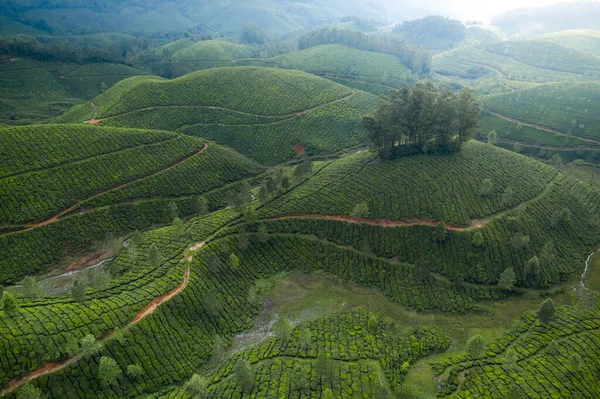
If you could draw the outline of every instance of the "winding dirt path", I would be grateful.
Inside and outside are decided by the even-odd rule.
[[[99,125],[100,121],[101,120],[96,119],[97,114],[98,112],[98,108],[92,99],[92,101],[89,101],[93,108],[93,114],[91,119],[87,121],[83,122],[85,123],[95,125]]]
[[[342,221],[350,223],[357,223],[385,227],[383,228],[406,227],[421,225],[430,226],[434,227],[439,225],[438,221],[423,219],[418,219],[414,218],[404,220],[374,219],[341,215],[300,214],[288,214],[262,219],[264,221],[269,221],[289,219],[306,219]],[[488,220],[482,219],[468,226],[446,225],[447,230],[463,231],[482,228],[487,224]]]
[[[93,118],[85,123],[92,123],[93,120],[96,124],[104,120],[127,115],[130,114],[141,111],[169,108],[198,109],[204,109],[217,110],[234,113],[240,115],[268,119],[276,119],[287,118],[295,116],[300,116],[312,111],[322,108],[347,100],[356,95],[357,91],[353,89],[351,93],[338,99],[309,108],[304,110],[286,114],[270,115],[266,115],[254,114],[234,109],[223,107],[204,105],[163,105],[140,108],[127,111],[122,113],[110,115],[100,119],[95,119],[97,110],[92,101],[92,103],[95,108],[95,112]]]
[[[56,362],[48,362],[42,367],[31,372],[19,380],[15,379],[9,382],[7,388],[0,392],[0,396],[4,396],[20,386],[40,376],[54,372],[64,368],[69,365],[75,363],[81,359],[81,354],[62,361]],[[176,288],[154,299],[134,316],[130,322],[122,330],[128,329],[149,315],[155,312],[158,307],[183,291],[187,286],[189,282],[190,272],[189,266],[184,273],[183,280]],[[103,343],[113,338],[113,331],[112,331],[99,341]]]
[[[485,108],[484,112],[495,116],[510,122],[516,123],[533,128],[562,136],[567,137],[575,138],[583,141],[598,144],[600,144],[600,140],[593,139],[585,137],[572,135],[570,136],[566,133],[562,132],[558,130],[534,123],[528,122],[504,115],[486,108]]]
[[[30,230],[36,228],[42,227],[55,222],[61,217],[75,209],[83,202],[100,196],[107,193],[121,189],[131,184],[148,179],[156,175],[167,171],[177,166],[191,158],[201,153],[207,149],[210,144],[205,143],[200,149],[185,157],[180,159],[166,167],[151,173],[140,178],[100,192],[93,195],[82,200],[76,201],[73,205],[57,214],[41,222],[25,225],[23,229],[10,231],[5,233],[1,233],[0,236],[5,235],[9,235]]]

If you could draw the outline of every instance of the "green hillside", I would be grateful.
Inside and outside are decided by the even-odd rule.
[[[229,146],[262,164],[269,165],[281,162],[297,155],[292,147],[298,143],[310,155],[322,152],[334,152],[364,143],[364,134],[359,126],[360,118],[376,107],[378,100],[376,96],[348,88],[325,79],[299,71],[253,67],[232,67],[200,71],[172,80],[155,77],[138,77],[121,82],[94,100],[97,110],[95,117],[101,125],[169,130],[206,138]],[[73,108],[57,121],[71,123],[91,119],[94,110],[88,105]]]
[[[577,138],[599,141],[596,101],[600,87],[595,81],[587,83],[562,83],[548,84],[518,91],[483,98],[485,107],[500,114],[528,123],[540,125]]]
[[[395,55],[357,50],[340,45],[323,45],[283,55],[266,60],[266,64],[284,68],[301,70],[329,78],[340,83],[363,90],[374,92],[378,94],[390,87],[398,88],[408,81],[418,79]]]
[[[103,63],[83,65],[26,59],[4,56],[0,56],[0,122],[8,124],[23,124],[37,122],[57,116],[75,104],[91,99],[101,93],[103,84],[109,87],[126,78],[144,74],[142,71],[123,65]]]
[[[183,39],[148,51],[137,56],[132,63],[141,69],[148,70],[157,75],[168,77],[179,77],[199,70],[219,67],[230,66],[237,60],[257,57],[257,50],[252,47],[219,40],[196,41],[192,39]]]
[[[582,227],[590,233],[597,218],[588,203],[589,188],[559,173],[548,166],[520,155],[471,141],[457,156],[441,157],[414,156],[392,162],[383,162],[365,152],[343,158],[320,172],[320,178],[311,180],[289,194],[271,202],[261,210],[260,216],[272,220],[274,231],[318,232],[341,245],[355,245],[359,247],[366,241],[373,252],[386,257],[398,256],[401,261],[412,263],[432,252],[436,259],[434,270],[451,277],[461,274],[465,279],[481,283],[494,283],[507,266],[512,265],[521,285],[555,283],[579,269],[587,248],[594,245],[596,239],[576,232]],[[566,258],[554,266],[543,270],[533,281],[523,268],[529,258],[539,253],[545,245],[551,245]],[[357,225],[352,234],[338,236],[335,227],[346,223],[335,218],[341,215],[351,215],[358,204],[367,204],[367,217],[374,221],[375,227]],[[435,244],[438,221],[444,221],[449,229],[448,239]],[[393,223],[407,226],[395,233],[380,226],[378,220],[405,221]],[[471,239],[480,228],[486,243],[484,249],[472,247]],[[489,178],[494,186],[491,194],[481,195],[482,181]],[[558,229],[560,214],[564,208],[569,208],[569,222]],[[466,259],[454,252],[457,247],[469,253]],[[522,247],[519,236],[529,236],[531,240]],[[390,243],[398,239],[408,240],[398,247]],[[385,242],[388,231],[391,242]]]
[[[241,219],[233,208],[192,219],[177,234],[173,226],[142,233],[134,244],[118,252],[108,267],[114,279],[101,289],[89,287],[83,302],[75,302],[69,295],[39,299],[17,298],[19,307],[13,316],[0,318],[2,352],[9,354],[2,363],[0,382],[3,387],[15,377],[17,389],[8,398],[25,388],[19,382],[28,370],[35,370],[50,361],[59,361],[62,369],[35,378],[31,383],[50,397],[79,397],[83,385],[87,397],[129,397],[156,393],[158,397],[186,397],[187,382],[195,372],[204,375],[209,383],[209,397],[306,393],[331,389],[334,395],[353,397],[349,390],[367,395],[401,394],[414,371],[429,368],[419,359],[447,350],[459,332],[449,327],[444,315],[458,325],[491,321],[492,303],[505,303],[510,308],[540,301],[535,290],[580,274],[587,255],[596,246],[599,192],[532,159],[472,141],[457,156],[413,156],[384,162],[364,152],[313,165],[308,180],[295,181],[290,190],[273,191],[274,198],[257,209],[257,221]],[[288,334],[274,328],[275,338],[248,332],[249,339],[257,335],[256,344],[246,347],[246,334],[266,312],[261,304],[270,284],[288,271],[304,272],[303,282],[308,283],[312,272],[325,272],[362,287],[379,290],[384,296],[361,304],[383,304],[395,310],[387,316],[356,310],[317,317],[298,308],[299,323]],[[561,310],[551,329],[538,327],[534,318],[521,331],[515,349],[523,367],[551,334],[579,351],[590,340],[576,332],[584,332],[593,338],[594,316],[568,316],[568,310]],[[493,378],[502,393],[505,378],[492,353],[500,355],[515,335],[490,346],[478,364],[464,357],[464,342],[446,355],[440,355],[434,369],[440,373],[455,362],[444,388],[445,396],[456,392],[453,386],[464,369],[474,370],[465,379],[465,392],[475,392],[479,380]],[[70,338],[93,334],[105,344],[99,353],[68,355]],[[532,300],[515,297],[519,293],[494,286],[503,270],[513,267],[518,278],[517,287],[530,287]],[[527,390],[556,392],[551,376],[543,379],[536,362],[527,367]],[[98,374],[102,356],[114,358],[122,373],[116,385],[101,385]],[[593,354],[581,354],[587,362],[577,389],[594,389],[589,375],[599,366]],[[151,314],[139,313],[153,299],[164,293],[178,293]],[[250,362],[248,388],[241,388],[236,364],[244,359]],[[362,219],[342,219],[354,213],[356,202],[366,201],[369,210]],[[559,348],[541,352],[546,360],[560,362],[566,354]],[[482,179],[490,178],[495,185],[492,194],[479,194]],[[411,316],[421,321],[407,325],[405,306],[425,313]],[[526,271],[525,265],[537,253],[541,267]],[[141,378],[125,372],[131,364],[141,367]],[[345,291],[340,291],[340,303],[351,299]],[[484,313],[460,316],[464,311],[484,310]],[[153,246],[159,250],[159,260],[150,255]],[[443,334],[428,327],[446,326]],[[448,221],[445,230],[434,219]],[[432,318],[425,312],[444,311]],[[121,330],[114,337],[110,333],[116,326]],[[424,263],[429,273],[418,272]],[[511,186],[513,194],[507,196],[506,187]],[[474,237],[480,232],[482,243]]]
[[[498,341],[491,344],[482,359],[474,361],[468,357],[457,358],[435,365],[440,375],[447,369],[449,373],[448,382],[441,393],[441,397],[458,398],[505,398],[511,390],[516,390],[519,394],[534,398],[551,397],[595,397],[600,395],[600,391],[595,381],[599,362],[598,355],[600,319],[597,309],[584,311],[566,308],[559,310],[555,321],[548,327],[542,326],[532,314],[524,316],[522,322]],[[572,357],[575,353],[580,356],[582,368],[578,369],[572,366]],[[505,362],[508,352],[516,354],[513,364],[509,366]],[[480,387],[494,385],[494,391],[484,390]],[[459,382],[460,376],[466,376],[463,382]],[[455,392],[460,384],[462,389]]]
[[[512,42],[497,42],[483,45],[483,49],[488,52],[494,53],[521,63],[545,70],[557,71],[589,77],[597,79],[600,75],[600,58],[573,49],[567,48],[557,44],[543,41],[514,41]]]
[[[0,189],[2,193],[2,228],[5,234],[1,236],[3,257],[2,280],[11,280],[30,272],[40,270],[92,246],[105,238],[106,234],[125,233],[159,223],[169,223],[176,217],[197,213],[194,204],[198,195],[206,195],[212,209],[225,203],[226,192],[217,190],[223,186],[262,173],[263,167],[233,151],[190,136],[167,132],[106,128],[79,125],[44,125],[36,127],[21,127],[0,130],[4,142],[8,144],[2,158],[2,172]],[[23,267],[19,266],[22,257],[40,250],[40,256]]]
[[[600,55],[600,32],[598,31],[587,29],[574,29],[572,30],[566,30],[547,34],[536,38],[536,40],[542,40],[558,44],[559,45],[575,49],[587,54],[598,56]]]
[[[227,35],[238,34],[243,26],[250,21],[254,21],[263,26],[268,34],[276,38],[351,15],[360,16],[367,19],[385,20],[386,15],[380,6],[372,4],[354,3],[350,5],[345,1],[335,0],[326,4],[315,0],[296,2],[282,2],[274,0],[225,0],[217,2],[167,1],[142,1],[136,0],[118,1],[112,0],[90,1],[66,1],[56,4],[36,0],[26,2],[7,0],[4,5],[11,10],[11,15],[18,20],[34,23],[43,19],[51,30],[56,34],[63,35],[106,32],[118,32],[137,35],[152,36],[171,34],[182,34],[187,31],[200,31]]]
[[[589,76],[563,71],[570,68],[551,68],[552,64],[549,60],[545,66],[542,62],[533,62],[527,53],[524,61],[513,57],[513,53],[504,56],[504,48],[489,47],[489,51],[483,45],[471,46],[457,48],[434,56],[432,62],[432,69],[435,73],[466,86],[473,86],[481,94],[491,94],[523,88],[518,82],[529,85],[550,82],[566,82],[597,79],[592,71],[593,76]],[[485,46],[503,46],[518,42],[499,42],[499,44],[490,44]],[[574,51],[562,47],[564,57],[568,59],[568,51]],[[544,58],[544,54],[536,54],[539,60]],[[490,50],[497,50],[497,53]]]

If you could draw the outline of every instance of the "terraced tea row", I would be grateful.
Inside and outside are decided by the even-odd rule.
[[[548,84],[515,92],[486,97],[483,99],[485,106],[500,114],[526,122],[554,129],[577,138],[599,140],[598,130],[599,126],[596,116],[599,111],[596,99],[600,90],[600,84],[593,82],[588,83],[564,83]]]
[[[600,344],[600,318],[597,310],[578,312],[574,309],[564,308],[558,311],[555,320],[547,327],[542,326],[530,315],[524,318],[523,322],[497,342],[491,344],[482,359],[475,359],[467,357],[456,358],[434,365],[438,372],[449,371],[448,383],[440,393],[438,397],[464,398],[469,397],[504,398],[511,391],[516,391],[519,395],[534,398],[554,397],[559,398],[573,397],[592,398],[600,394],[596,381],[600,362],[598,355],[598,348]],[[578,364],[571,360],[576,353],[579,357]],[[464,377],[464,382],[459,381]]]
[[[555,173],[550,167],[516,154],[497,150],[482,144],[471,142],[465,145],[461,153],[455,156],[415,156],[402,158],[392,162],[379,160],[368,152],[362,152],[342,159],[332,164],[290,195],[277,199],[261,210],[260,214],[265,217],[287,214],[310,214],[349,215],[358,204],[366,204],[369,217],[399,220],[415,218],[429,220],[444,221],[449,224],[467,226],[471,224],[471,219],[486,217],[532,198],[544,190]],[[482,182],[487,179],[491,180],[493,187],[490,193],[482,193]],[[510,200],[503,201],[504,192],[511,186]]]
[[[155,77],[139,78],[121,83],[94,100],[98,107],[98,119],[112,117],[134,111],[153,107],[184,106],[208,106],[218,108],[225,108],[253,115],[272,116],[287,115],[307,110],[342,98],[353,93],[350,89],[299,71],[288,71],[266,68],[221,68],[197,72],[172,80],[167,80]]]
[[[166,170],[171,166],[180,163],[198,153],[205,145],[200,141],[190,137],[171,134],[169,139],[152,144],[99,156],[90,159],[20,175],[4,178],[0,191],[2,198],[2,213],[0,220],[7,224],[23,224],[28,222],[39,221],[54,215],[60,214],[82,198],[87,198],[123,185]]]
[[[101,63],[83,65],[32,60],[20,58],[10,62],[0,63],[0,101],[3,105],[0,109],[0,122],[13,124],[17,123],[21,124],[39,121],[57,116],[75,104],[88,100],[101,93],[103,85],[109,87],[126,78],[144,74],[142,71],[123,65]]]
[[[421,357],[428,354],[445,350],[449,345],[449,340],[436,330],[420,329],[409,337],[400,337],[393,331],[393,327],[377,316],[362,309],[309,322],[295,326],[289,337],[270,337],[258,346],[235,354],[224,362],[205,379],[209,384],[208,397],[260,397],[298,394],[303,397],[310,391],[312,395],[322,395],[328,389],[344,398],[359,393],[377,398],[384,393],[397,392],[402,384],[406,370]],[[247,387],[239,384],[237,370],[242,362],[250,364],[251,380]],[[184,389],[168,394],[166,398],[184,398],[186,394]]]

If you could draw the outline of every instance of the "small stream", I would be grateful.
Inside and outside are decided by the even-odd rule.
[[[85,271],[94,269],[102,267],[105,263],[110,261],[115,258],[108,258],[103,260],[96,264],[80,269],[67,272],[57,275],[50,276],[43,279],[39,280],[39,283],[42,283],[62,278],[70,277]],[[12,286],[18,288],[22,287],[22,284]]]
[[[589,262],[592,257],[597,253],[600,252],[600,248],[599,250],[595,251],[590,254],[586,260],[585,264],[585,268],[584,271],[581,276],[580,286],[581,288],[585,288],[584,280],[586,276],[589,269]]]

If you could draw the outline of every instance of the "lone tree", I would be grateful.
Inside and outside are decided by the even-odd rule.
[[[493,130],[488,133],[487,140],[488,144],[493,145],[495,145],[497,138],[497,134],[495,130]]]
[[[470,89],[464,89],[459,93],[455,93],[446,87],[436,87],[430,82],[425,83],[418,83],[413,87],[405,86],[399,90],[391,90],[391,97],[384,96],[380,105],[374,114],[363,117],[362,124],[366,128],[371,146],[378,153],[381,158],[389,159],[404,155],[416,153],[435,154],[459,152],[463,143],[469,140],[475,131],[481,110]]]
[[[291,336],[293,327],[290,321],[287,317],[283,316],[279,316],[273,324],[273,331],[277,338],[282,340],[285,344],[288,342]]]
[[[509,207],[513,204],[514,196],[514,190],[509,186],[504,192],[502,196],[502,202],[503,206]]]
[[[542,325],[547,325],[554,320],[555,316],[556,310],[553,300],[549,298],[545,300],[537,311],[537,315]]]
[[[256,44],[261,45],[265,43],[266,39],[266,34],[261,26],[254,22],[251,22],[242,27],[240,37],[240,42],[244,44]]]
[[[207,395],[207,390],[208,384],[205,378],[202,377],[195,373],[190,379],[186,385],[185,388],[186,393],[188,394],[190,398],[195,398],[204,399]]]
[[[73,284],[71,290],[71,294],[73,299],[77,302],[83,302],[85,299],[85,286],[78,280],[76,280]]]
[[[351,216],[356,217],[364,217],[368,216],[369,210],[367,203],[362,203],[356,204],[351,213]]]
[[[486,340],[481,334],[477,334],[473,336],[468,340],[467,349],[467,354],[474,359],[478,359],[482,357],[485,351],[486,345],[487,345]]]
[[[235,365],[234,369],[234,373],[235,379],[238,385],[242,387],[242,390],[246,393],[250,393],[254,385],[254,375],[251,368],[248,360],[244,359],[239,359]]]
[[[506,290],[510,290],[515,287],[514,286],[517,280],[513,268],[509,267],[502,273],[499,279],[498,284],[499,288]]]
[[[478,247],[482,246],[484,242],[484,238],[482,232],[480,231],[478,231],[473,235],[472,240],[472,244],[477,247]]]
[[[480,188],[479,194],[483,196],[488,196],[493,193],[494,189],[494,185],[491,179],[484,179]]]
[[[91,356],[96,354],[100,352],[104,347],[102,343],[98,342],[93,334],[87,334],[81,341],[81,354],[84,356]]]
[[[226,347],[226,343],[222,337],[220,335],[216,335],[213,341],[213,347],[211,356],[211,360],[216,363],[219,363],[224,359],[225,355]]]
[[[127,376],[135,380],[137,380],[141,378],[145,373],[145,371],[142,366],[136,363],[137,364],[131,364],[127,366]]]
[[[42,391],[38,388],[28,383],[24,385],[20,389],[17,396],[17,399],[41,399],[42,397]]]
[[[98,377],[102,385],[107,387],[116,385],[118,377],[122,374],[122,371],[115,360],[110,357],[103,356],[100,360],[99,368],[98,373]]]
[[[39,282],[32,276],[29,276],[24,279],[23,284],[24,296],[31,298],[36,298],[42,296],[43,291]]]

